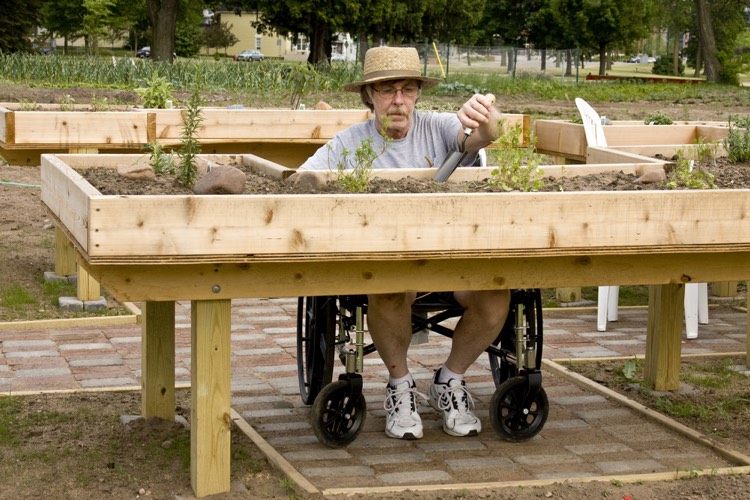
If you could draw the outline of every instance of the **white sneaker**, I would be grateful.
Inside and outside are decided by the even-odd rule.
[[[443,428],[446,433],[453,436],[475,436],[481,432],[481,422],[473,412],[474,405],[471,395],[466,388],[463,380],[450,379],[448,383],[437,383],[439,370],[435,374],[430,389],[430,402],[431,406],[442,413],[443,419]]]
[[[415,384],[404,381],[394,387],[386,385],[386,397],[384,403],[384,409],[387,411],[385,432],[388,437],[400,439],[415,440],[423,437],[423,429],[421,418],[417,412],[416,401],[416,396],[427,397],[417,392]]]

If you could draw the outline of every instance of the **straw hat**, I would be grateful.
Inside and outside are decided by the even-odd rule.
[[[357,82],[351,83],[344,86],[345,90],[358,92],[362,86],[372,83],[381,81],[411,79],[421,81],[423,89],[431,88],[440,83],[440,79],[422,76],[421,67],[418,52],[414,47],[377,47],[369,49],[365,54],[364,69],[364,80]]]

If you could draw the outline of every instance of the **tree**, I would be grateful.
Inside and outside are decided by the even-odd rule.
[[[563,27],[564,33],[582,49],[589,49],[596,50],[599,56],[599,75],[605,75],[607,66],[607,56],[608,50],[629,46],[632,42],[645,36],[650,26],[649,20],[651,4],[649,0],[553,0],[553,7],[556,13],[555,18]]]
[[[49,32],[51,37],[63,37],[63,52],[67,53],[68,40],[79,38],[83,33],[83,18],[86,10],[82,8],[82,0],[48,0],[42,5],[40,24],[43,27]]]
[[[97,54],[98,50],[98,39],[107,35],[107,31],[106,26],[109,22],[109,18],[111,14],[111,9],[114,4],[114,0],[83,0],[83,6],[85,11],[83,17],[83,33],[87,36],[89,44],[88,46],[91,54]]]
[[[0,52],[16,52],[20,51],[31,50],[31,38],[40,18],[40,14],[41,0],[5,0],[3,6],[7,14],[0,25]]]
[[[238,39],[231,31],[232,24],[228,26],[226,22],[214,22],[203,33],[204,45],[208,48],[213,48],[217,49],[222,48],[226,49],[229,46],[235,45],[238,41]]]
[[[175,43],[175,37],[178,9],[178,0],[146,0],[151,22],[151,59],[158,61],[164,61],[171,62],[174,51]]]

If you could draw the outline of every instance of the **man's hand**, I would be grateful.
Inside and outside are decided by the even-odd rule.
[[[501,118],[499,111],[494,107],[495,97],[493,94],[482,95],[480,94],[474,94],[461,108],[457,114],[459,120],[465,128],[469,128],[477,132],[471,135],[467,141],[465,149],[470,152],[474,152],[491,143],[499,137],[499,129],[498,124]],[[459,136],[459,143],[463,138],[463,130]]]

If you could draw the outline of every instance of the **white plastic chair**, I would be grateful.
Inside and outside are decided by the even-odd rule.
[[[685,300],[684,304],[685,312],[686,336],[689,340],[697,338],[698,324],[708,324],[708,308],[707,283],[688,283],[685,289]],[[607,146],[602,119],[596,111],[584,100],[576,97],[575,102],[581,116],[588,146]],[[597,320],[597,330],[602,332],[606,330],[607,321],[616,321],[618,317],[619,286],[599,286],[598,291]]]

